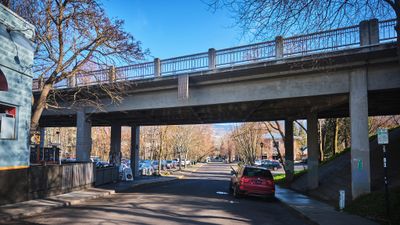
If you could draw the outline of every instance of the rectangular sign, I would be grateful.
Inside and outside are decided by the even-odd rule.
[[[388,130],[385,128],[378,128],[377,131],[378,144],[383,145],[383,144],[387,144],[389,143],[388,136]]]

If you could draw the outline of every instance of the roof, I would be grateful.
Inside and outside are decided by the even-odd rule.
[[[5,6],[4,5],[0,4],[0,24],[4,25],[7,28],[13,31],[17,31],[23,34],[27,39],[32,40],[34,40],[33,39],[35,35],[35,27],[20,16]]]

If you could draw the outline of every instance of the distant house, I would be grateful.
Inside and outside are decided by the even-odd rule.
[[[31,113],[32,83],[32,73],[31,69],[33,62],[34,50],[32,41],[34,36],[34,26],[28,23],[19,16],[1,4],[0,5],[0,172],[5,171],[29,167],[29,148],[28,143],[30,135],[29,133]]]
[[[263,147],[262,151],[263,158],[268,159],[278,159],[278,153],[277,149],[279,148],[279,150],[283,158],[285,155],[285,148],[284,141],[281,135],[277,133],[273,133],[272,136],[268,133],[263,136]],[[301,142],[301,137],[295,136],[294,139],[294,154],[295,160],[300,160],[304,157],[306,156],[307,151],[304,151],[304,146],[301,145],[300,140]]]

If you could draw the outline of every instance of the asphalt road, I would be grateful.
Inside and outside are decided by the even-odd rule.
[[[226,164],[218,163],[211,163],[202,167],[198,171],[183,179],[160,185],[136,188],[124,193],[119,193],[105,198],[90,200],[81,205],[57,209],[39,216],[17,221],[9,224],[136,224],[144,225],[149,224],[163,225],[168,224],[238,224],[265,224],[276,225],[284,224],[297,225],[309,223],[288,209],[278,201],[268,201],[256,198],[246,198],[236,199],[227,194],[230,167]]]

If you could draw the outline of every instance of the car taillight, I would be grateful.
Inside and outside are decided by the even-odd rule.
[[[266,185],[271,186],[269,185],[274,185],[274,184],[273,180],[268,180],[270,179],[266,180]]]
[[[250,179],[246,177],[242,177],[240,180],[241,185],[242,184],[245,183],[249,183],[250,181]]]

